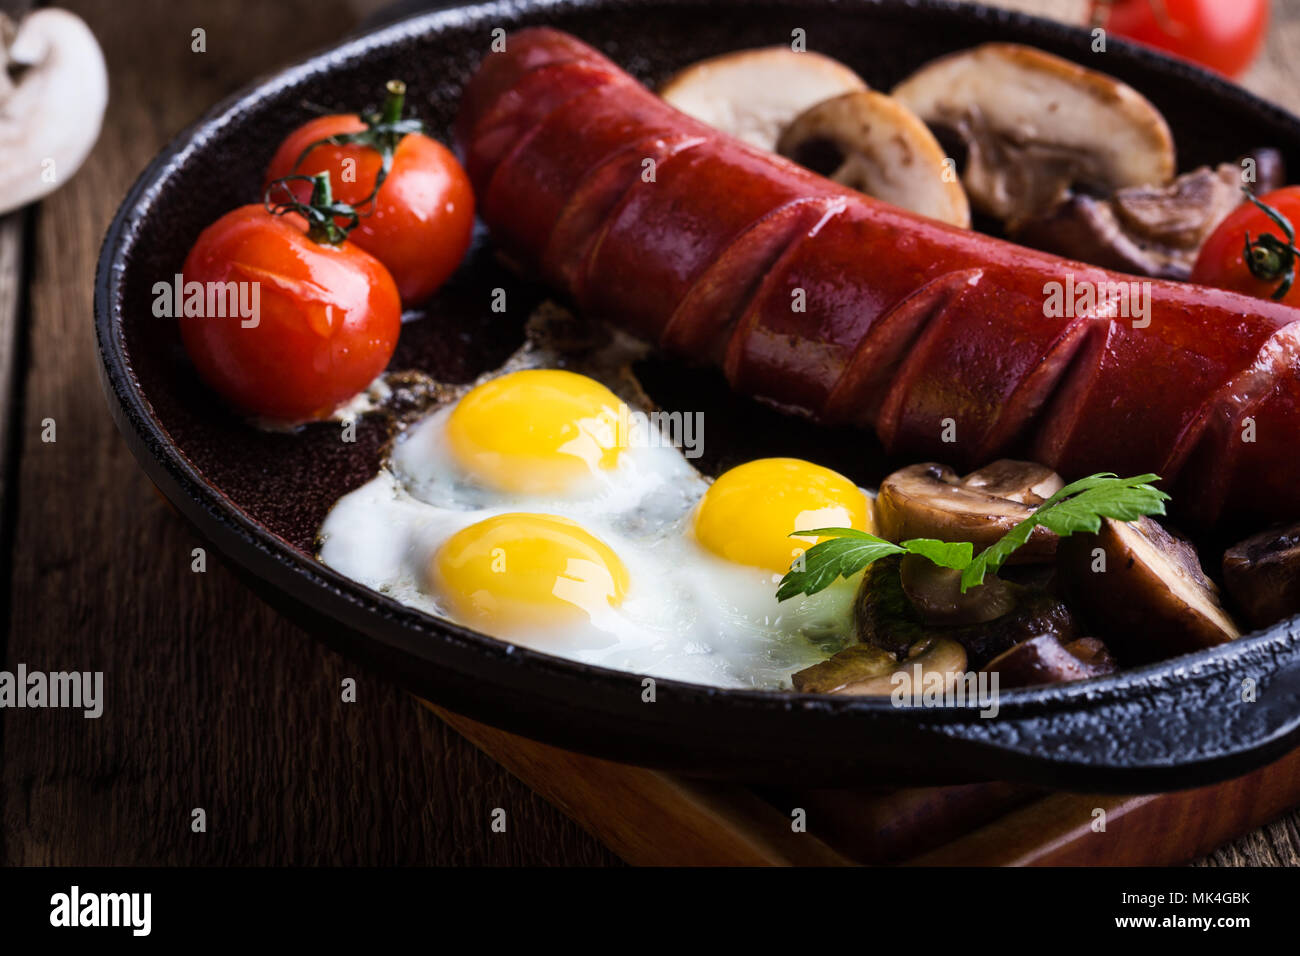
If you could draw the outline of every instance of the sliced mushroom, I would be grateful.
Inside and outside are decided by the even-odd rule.
[[[942,679],[942,693],[946,694],[966,671],[966,652],[958,642],[941,638],[928,638],[912,645],[905,660],[898,662],[892,656],[878,649],[857,645],[847,648],[826,661],[794,674],[792,680],[795,689],[801,692],[855,695],[889,695],[899,692],[908,697],[929,691],[935,684],[932,676],[937,675]]]
[[[1068,608],[1048,592],[1005,582],[1000,585],[1009,589],[1015,600],[1011,610],[999,617],[978,623],[949,626],[927,623],[902,587],[899,557],[894,556],[876,561],[864,572],[854,607],[856,635],[861,643],[874,645],[896,655],[925,640],[943,638],[956,641],[964,647],[973,666],[980,666],[1013,645],[1037,635],[1051,633],[1063,641],[1073,640],[1075,632],[1074,620]]]
[[[1248,538],[1228,549],[1223,558],[1224,581],[1227,589],[1249,621],[1256,627],[1264,627],[1300,612],[1300,522],[1290,526],[1261,533]]]
[[[878,199],[961,228],[970,228],[970,209],[964,190],[950,169],[944,150],[926,125],[902,103],[875,91],[859,90],[818,102],[794,118],[775,144],[779,153],[841,184]]]
[[[959,482],[965,487],[985,494],[1031,506],[1037,506],[1049,498],[1064,486],[1063,480],[1056,472],[1046,466],[1035,463],[1006,459],[1001,459],[968,474]]]
[[[920,555],[911,554],[900,557],[900,583],[904,593],[925,623],[952,626],[986,623],[1011,612],[1016,605],[1016,593],[1012,585],[994,576],[988,577],[985,583],[962,592],[960,586],[962,571],[941,567]]]
[[[1213,229],[1243,201],[1241,164],[1224,163],[1214,169],[1206,166],[1180,176],[1167,186],[1143,186],[1121,189],[1108,199],[1075,194],[1045,213],[1028,219],[1016,228],[1012,237],[1023,244],[1107,268],[1156,277],[1185,280],[1190,277],[1200,247]],[[1281,185],[1281,159],[1274,149],[1258,151],[1256,189],[1264,193]]]
[[[1166,184],[1175,172],[1174,142],[1161,113],[1137,91],[1113,78],[1036,49],[1014,44],[987,44],[931,62],[896,87],[892,93],[930,125],[954,130],[965,142],[969,151],[963,180],[972,205],[1012,226],[1058,205],[1076,184],[1105,194],[1124,187]]]
[[[988,662],[981,670],[998,674],[998,687],[1002,689],[1085,679],[1112,673],[1117,669],[1117,665],[1102,642],[1094,638],[1082,638],[1063,644],[1055,635],[1047,634],[1034,637],[1015,645]]]
[[[876,504],[882,534],[894,542],[923,536],[953,542],[970,541],[977,552],[989,546],[1032,513],[1032,509],[1062,487],[1062,480],[1051,469],[1034,463],[1003,460],[960,478],[947,466],[931,463],[914,465],[892,473],[881,484]],[[1052,560],[1058,538],[1044,527],[1037,527],[1026,544],[1012,555],[1012,561],[1023,563]]]
[[[855,644],[840,651],[828,659],[792,674],[792,683],[796,691],[811,693],[836,693],[851,685],[892,673],[899,666],[896,657],[886,651],[873,645]]]
[[[16,28],[0,13],[0,215],[46,195],[71,178],[86,158],[98,137],[107,99],[107,74],[103,56],[92,32],[81,19],[63,10],[43,9],[27,15]],[[20,69],[15,83],[9,71]]]
[[[1068,587],[1077,595],[1090,621],[1095,624],[1119,659],[1126,663],[1143,663],[1223,643],[1241,636],[1238,629],[1220,603],[1217,586],[1204,574],[1194,547],[1148,517],[1130,523],[1105,518],[1098,534],[1079,533],[1063,539],[1057,556]]]
[[[795,52],[786,46],[738,51],[698,62],[672,76],[659,90],[661,97],[683,112],[759,148],[774,150],[779,136],[789,122],[812,105],[847,92],[867,89],[866,85],[856,73],[838,61],[814,52]]]

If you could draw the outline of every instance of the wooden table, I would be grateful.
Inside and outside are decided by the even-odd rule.
[[[0,449],[0,602],[7,606],[3,668],[103,670],[106,708],[98,721],[59,710],[0,710],[0,861],[11,864],[615,864],[614,854],[398,689],[324,647],[262,605],[214,556],[201,575],[191,571],[191,550],[202,543],[156,494],[116,434],[100,394],[91,320],[91,282],[100,240],[116,205],[135,176],[166,140],[220,97],[350,30],[369,4],[363,0],[221,0],[66,0],[94,29],[109,61],[110,107],[99,144],[80,174],[39,206],[0,224]],[[1300,87],[1285,60],[1300,47],[1300,0],[1278,4],[1270,52],[1248,78],[1249,85],[1300,110]],[[1300,863],[1300,813],[1214,852],[1208,865]],[[340,680],[357,679],[357,703],[340,702]],[[506,833],[492,833],[491,814],[499,806],[509,813]],[[191,53],[191,30],[206,29],[207,53]],[[206,810],[207,832],[191,831],[193,809]],[[44,419],[56,422],[56,442],[41,441]]]

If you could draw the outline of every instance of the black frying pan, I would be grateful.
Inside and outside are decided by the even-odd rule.
[[[225,212],[256,198],[263,171],[279,139],[322,107],[347,112],[374,100],[386,79],[406,79],[412,105],[445,141],[461,86],[487,47],[492,29],[544,23],[572,31],[651,84],[699,58],[745,47],[787,42],[794,27],[805,29],[810,47],[844,60],[883,90],[934,56],[993,40],[1025,42],[1104,70],[1136,86],[1163,110],[1175,133],[1182,168],[1229,159],[1254,146],[1277,146],[1293,170],[1300,170],[1300,120],[1226,82],[1182,63],[1111,40],[1103,57],[1090,53],[1088,32],[1016,14],[931,0],[756,2],[749,0],[521,0],[445,10],[403,21],[325,52],[216,106],[163,150],[128,193],[106,236],[96,277],[95,308],[104,386],[112,413],[134,454],[157,485],[268,601],[336,647],[449,708],[527,736],[602,756],[704,775],[807,784],[948,783],[997,778],[1076,788],[1143,791],[1196,785],[1246,772],[1300,743],[1300,624],[1296,619],[1223,647],[1098,680],[1005,693],[996,720],[967,709],[895,709],[888,701],[729,690],[658,680],[655,703],[644,703],[641,677],[567,661],[504,643],[399,605],[344,578],[312,559],[313,535],[333,501],[375,474],[392,423],[366,418],[353,445],[339,441],[337,425],[317,425],[293,436],[249,429],[196,381],[172,321],[152,317],[152,285],[171,279],[200,230]],[[649,391],[663,407],[707,411],[711,435],[702,467],[713,472],[751,456],[792,455],[812,458],[871,486],[893,467],[868,435],[815,428],[732,396],[717,376],[655,361],[641,370]],[[393,368],[422,368],[445,380],[466,381],[499,363],[520,341],[522,319],[546,291],[520,283],[496,265],[481,235],[464,268],[418,320],[406,325]],[[486,289],[508,286],[511,316],[491,314]],[[1242,701],[1246,680],[1255,682],[1255,702]]]

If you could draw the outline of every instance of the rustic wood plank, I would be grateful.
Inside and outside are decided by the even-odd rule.
[[[909,861],[915,865],[1044,865],[1055,866],[1100,865],[1123,866],[1179,864],[1205,853],[1220,844],[1293,808],[1300,799],[1300,753],[1300,749],[1257,771],[1223,784],[1162,795],[1122,796],[1076,794],[1050,794],[955,841]],[[1256,858],[1256,865],[1288,865],[1286,860]],[[1104,812],[1104,830],[1095,829],[1099,809]]]
[[[161,502],[117,436],[99,391],[91,318],[91,278],[101,238],[119,198],[163,141],[207,107],[250,79],[340,36],[354,23],[342,0],[306,0],[269,4],[254,0],[142,0],[130,6],[81,0],[66,4],[88,20],[106,51],[111,75],[110,107],[102,138],[82,172],[37,209],[30,295],[30,344],[21,422],[16,543],[5,667],[104,671],[106,705],[98,721],[65,711],[5,710],[0,816],[3,862],[11,864],[585,864],[618,862],[607,849],[390,685],[366,674],[271,612],[210,553],[205,574],[191,572],[191,550],[203,543]],[[490,833],[490,811],[507,807],[513,824],[507,835]],[[340,703],[340,680],[358,679],[358,703]],[[190,31],[206,28],[208,53],[190,53]],[[207,810],[208,832],[191,833],[191,809]],[[41,442],[40,422],[55,419],[57,442]]]
[[[920,866],[1179,865],[1276,817],[1300,802],[1300,750],[1240,779],[1189,791],[1139,796],[1051,793],[995,783],[950,787],[763,792],[737,784],[706,782],[573,754],[491,728],[426,704],[432,711],[582,825],[627,862],[644,865],[828,865],[901,863]],[[793,833],[791,823],[797,807],[807,832]],[[1285,857],[1256,862],[1285,865]]]
[[[24,272],[23,249],[26,232],[27,213],[19,211],[0,219],[0,542],[8,542],[9,509],[7,505],[7,486],[10,472],[11,424],[16,387],[15,369],[21,346],[20,306],[22,299]],[[7,574],[7,554],[0,558],[0,574]]]
[[[694,780],[572,753],[506,733],[425,703],[426,707],[582,825],[627,862],[642,865],[847,865],[849,861],[809,832],[792,830],[793,820],[743,786]]]

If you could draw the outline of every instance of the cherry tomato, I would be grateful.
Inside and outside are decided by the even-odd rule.
[[[451,152],[431,137],[409,132],[398,142],[389,174],[381,186],[369,215],[363,215],[348,239],[383,262],[396,282],[405,306],[423,303],[461,263],[469,245],[474,216],[474,196],[467,176]],[[353,205],[361,204],[372,192],[381,163],[380,153],[373,147],[355,144],[337,145],[323,144],[311,150],[295,170],[294,164],[311,144],[336,134],[361,132],[367,127],[358,115],[321,116],[299,127],[284,140],[270,163],[267,182],[292,174],[312,176],[322,172],[329,173],[335,199]],[[304,200],[310,187],[299,183],[292,188]]]
[[[1266,279],[1254,275],[1246,262],[1245,241],[1248,234],[1256,248],[1267,247],[1270,243],[1260,238],[1267,234],[1282,242],[1286,241],[1285,231],[1260,208],[1246,201],[1220,223],[1203,244],[1190,277],[1193,282],[1237,291],[1262,298],[1272,298],[1284,283],[1288,264],[1285,254],[1280,259],[1275,277]],[[1269,206],[1292,224],[1300,224],[1300,186],[1289,186],[1259,197],[1259,201]],[[1280,300],[1292,305],[1300,305],[1300,282],[1295,282]]]
[[[1231,77],[1239,76],[1255,58],[1263,40],[1269,17],[1269,0],[1114,0],[1114,2],[1094,2],[1094,21],[1111,33],[1177,55]]]
[[[397,288],[382,263],[348,241],[334,245],[309,238],[307,221],[295,212],[274,216],[261,205],[246,205],[225,215],[201,232],[183,267],[185,302],[203,283],[203,315],[183,309],[178,321],[185,346],[202,379],[241,411],[274,420],[292,422],[321,418],[368,386],[385,368],[395,348],[401,327],[401,306]],[[207,291],[237,288],[248,304],[256,303],[256,314],[248,318],[232,306],[208,308]]]

